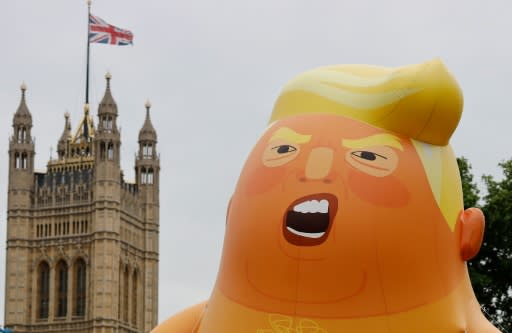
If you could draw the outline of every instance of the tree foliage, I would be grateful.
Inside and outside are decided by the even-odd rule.
[[[482,199],[481,207],[486,218],[486,226],[482,248],[477,256],[469,262],[469,269],[474,290],[484,312],[503,332],[512,332],[512,159],[499,164],[503,171],[504,176],[502,180],[497,180],[487,175],[482,177],[486,192]],[[465,208],[478,205],[480,199],[478,188],[473,179],[470,163],[464,158],[459,158],[458,162],[463,186],[464,202]]]
[[[465,157],[461,157],[457,159],[458,165],[462,183],[463,195],[464,204],[464,208],[477,207],[479,199],[479,190],[477,185],[474,181],[472,172],[471,171],[471,166]]]

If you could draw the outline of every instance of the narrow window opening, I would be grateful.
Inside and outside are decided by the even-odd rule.
[[[26,153],[23,153],[21,156],[21,167],[22,169],[26,169],[27,167],[27,157]]]
[[[18,169],[21,167],[21,159],[19,154],[17,153],[15,153],[15,168]]]
[[[129,289],[129,274],[128,267],[125,268],[123,283],[124,281],[123,298],[123,318],[122,318],[124,322],[128,322],[128,315]]]
[[[57,317],[65,317],[67,314],[67,299],[68,295],[67,291],[68,281],[68,266],[64,261],[60,261],[57,267],[56,274],[57,281],[56,297],[57,303],[56,313]]]
[[[147,183],[149,184],[153,184],[153,169],[149,169],[147,173]]]
[[[79,316],[85,316],[86,296],[86,268],[85,263],[83,259],[78,259],[75,264],[75,294],[74,311],[74,315]]]
[[[43,262],[39,265],[38,284],[38,319],[47,319],[49,311],[49,288],[50,268],[47,262]]]
[[[138,277],[137,270],[134,270],[133,277],[132,282],[133,280],[132,287],[132,302],[131,307],[132,305],[131,311],[132,309],[131,317],[132,323],[135,327],[137,324],[137,303],[138,283]]]
[[[111,143],[108,144],[107,152],[107,156],[108,160],[113,160],[114,158],[114,153],[113,144]]]
[[[152,144],[144,144],[142,148],[143,150],[143,158],[146,159],[151,159],[153,154],[153,148]]]
[[[141,169],[140,180],[141,184],[146,184],[147,182],[147,176],[146,169],[144,168]]]
[[[100,143],[100,158],[101,160],[105,160],[106,156],[106,148],[105,143],[101,142],[103,143]]]

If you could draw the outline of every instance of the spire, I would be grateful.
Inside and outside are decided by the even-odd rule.
[[[150,114],[151,103],[148,99],[145,104],[146,110],[146,117],[143,126],[139,132],[139,136],[138,139],[139,143],[143,141],[156,142],[157,140],[157,135],[151,121]]]
[[[85,103],[84,108],[84,115],[81,120],[72,139],[72,143],[88,142],[95,136],[95,132],[93,120],[89,113],[89,105]]]
[[[63,132],[58,142],[57,150],[58,150],[60,156],[61,151],[63,154],[65,151],[67,141],[70,139],[71,135],[71,125],[69,120],[70,116],[70,115],[67,111],[64,115],[65,119],[65,123]]]
[[[32,125],[32,117],[30,112],[26,104],[25,95],[27,88],[24,82],[21,86],[20,88],[21,90],[21,98],[20,103],[16,112],[14,116],[13,123],[13,125],[23,125],[31,127]]]
[[[110,86],[110,81],[112,77],[112,75],[108,71],[105,76],[106,82],[106,88],[105,93],[100,103],[98,110],[98,115],[106,115],[108,114],[113,115],[117,115],[117,105],[112,96]]]

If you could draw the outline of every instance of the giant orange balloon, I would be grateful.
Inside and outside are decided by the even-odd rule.
[[[482,242],[484,218],[479,209],[463,210],[461,187],[456,161],[448,142],[462,114],[462,95],[456,82],[438,59],[424,64],[395,68],[385,68],[361,65],[347,65],[324,67],[301,74],[287,85],[276,102],[269,127],[256,144],[245,165],[229,206],[223,254],[217,281],[210,299],[171,318],[157,327],[153,333],[244,333],[372,333],[377,332],[400,333],[467,333],[499,332],[483,316],[470,284],[465,261],[476,255]]]

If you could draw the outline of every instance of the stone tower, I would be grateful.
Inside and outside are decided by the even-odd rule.
[[[157,136],[150,119],[150,103],[146,102],[146,118],[139,135],[139,148],[135,162],[136,180],[132,182],[125,182],[120,164],[121,135],[118,126],[118,109],[110,89],[111,76],[107,73],[105,94],[98,107],[98,125],[95,126],[87,104],[77,129],[73,133],[69,114],[65,115],[64,128],[57,145],[57,158],[48,161],[46,172],[34,172],[35,145],[31,134],[32,118],[25,100],[26,87],[22,84],[20,104],[13,118],[13,133],[9,142],[9,177],[8,194],[5,309],[5,326],[16,332],[131,333],[148,332],[157,324],[158,302],[159,159],[156,148]]]

